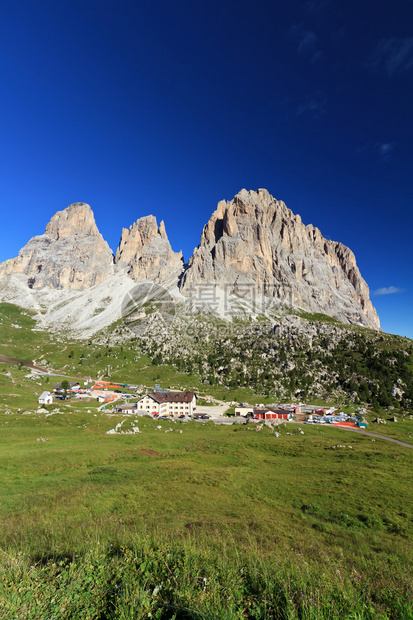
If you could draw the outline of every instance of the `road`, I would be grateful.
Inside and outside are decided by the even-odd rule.
[[[413,448],[413,445],[402,441],[400,440],[374,433],[369,432],[354,428],[350,428],[340,427],[340,430],[350,431],[370,436],[377,438],[382,439],[396,443],[403,446]]]

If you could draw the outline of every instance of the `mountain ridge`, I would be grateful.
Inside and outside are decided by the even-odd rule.
[[[265,188],[255,191],[242,189],[231,201],[221,201],[203,229],[200,242],[186,266],[181,252],[173,252],[162,221],[159,226],[154,215],[142,216],[128,228],[123,229],[115,257],[97,228],[92,209],[85,203],[74,203],[51,218],[43,235],[34,236],[20,251],[19,255],[0,264],[0,299],[34,305],[52,320],[53,308],[59,301],[73,301],[76,290],[94,317],[105,310],[103,299],[109,299],[113,310],[95,322],[97,330],[103,326],[102,320],[118,320],[121,311],[114,312],[114,304],[122,302],[116,297],[140,283],[149,281],[168,288],[176,301],[193,305],[209,288],[229,306],[236,300],[235,306],[254,316],[257,299],[266,307],[274,303],[297,310],[322,313],[344,322],[380,329],[379,319],[369,297],[369,289],[358,268],[353,252],[343,244],[325,239],[319,229],[310,224],[306,226],[283,202],[276,200]],[[49,300],[48,310],[41,310],[43,298]],[[68,304],[67,308],[68,320],[74,311]],[[94,321],[88,321],[92,330]]]

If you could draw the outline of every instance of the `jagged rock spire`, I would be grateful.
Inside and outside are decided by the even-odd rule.
[[[126,267],[128,275],[133,279],[138,282],[144,279],[159,283],[169,281],[171,277],[179,275],[183,268],[183,261],[182,252],[173,252],[166,233],[163,220],[158,227],[156,219],[153,214],[139,219],[128,229],[124,227],[118,249],[115,256],[115,263]]]

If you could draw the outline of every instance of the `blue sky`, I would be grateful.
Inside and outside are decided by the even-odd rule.
[[[167,0],[53,0],[0,0],[1,159],[0,174],[1,234],[0,261],[15,256],[32,235],[41,234],[52,215],[76,200],[90,203],[99,228],[115,252],[122,229],[150,212],[163,220],[174,251],[182,248],[186,261],[199,241],[201,231],[220,199],[231,199],[239,190],[263,187],[331,239],[343,242],[355,252],[361,272],[369,285],[384,330],[413,338],[412,209],[413,179],[413,1],[405,0],[377,4],[320,0],[279,2],[259,0]]]

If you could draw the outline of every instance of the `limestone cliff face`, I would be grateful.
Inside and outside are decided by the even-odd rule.
[[[293,307],[314,313],[321,312],[345,322],[357,323],[379,329],[379,318],[369,298],[369,290],[357,267],[355,257],[351,250],[340,243],[325,239],[317,228],[303,224],[299,215],[294,215],[283,202],[275,200],[264,188],[257,191],[242,190],[229,202],[221,201],[203,231],[200,244],[195,250],[181,282],[181,293],[189,296],[201,283],[216,283],[221,286],[226,285],[228,291],[234,295],[257,294],[276,299]]]
[[[153,214],[139,219],[128,229],[123,229],[121,238],[115,258],[115,263],[126,266],[129,277],[138,282],[146,279],[157,283],[161,283],[169,280],[173,277],[177,278],[183,269],[183,262],[182,253],[173,252],[165,230],[164,222],[162,220],[158,228],[156,219]]]
[[[38,295],[43,299],[48,290],[52,295],[54,290],[82,291],[99,284],[110,288],[111,277],[123,279],[125,287],[146,280],[176,287],[180,277],[180,292],[196,307],[193,296],[201,285],[215,285],[236,298],[234,308],[241,297],[241,307],[254,316],[254,303],[246,304],[243,300],[256,296],[311,313],[324,313],[344,322],[355,323],[379,329],[379,318],[369,298],[368,286],[360,274],[353,252],[343,244],[324,239],[319,230],[311,225],[304,226],[299,215],[294,215],[283,202],[277,201],[263,188],[256,192],[243,190],[230,201],[221,201],[203,231],[200,242],[185,270],[181,252],[173,252],[162,221],[158,227],[155,216],[142,217],[128,229],[124,229],[114,261],[112,252],[98,231],[91,208],[86,203],[75,203],[52,217],[44,234],[32,238],[16,257],[0,264],[0,299],[21,303],[22,295],[29,300]],[[224,306],[228,298],[221,295]]]
[[[49,222],[43,235],[33,237],[20,251],[18,257],[6,261],[0,265],[0,278],[15,274],[24,274],[27,278],[27,283],[30,289],[38,289],[42,288],[83,290],[100,282],[113,273],[113,254],[97,228],[92,210],[88,204],[82,203],[74,203],[62,211],[57,212]]]

